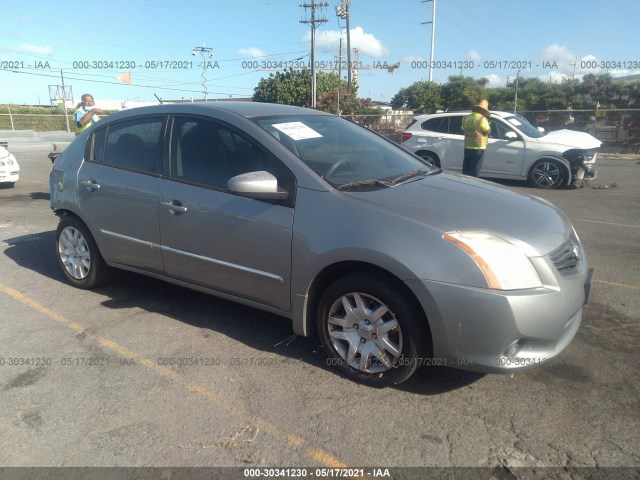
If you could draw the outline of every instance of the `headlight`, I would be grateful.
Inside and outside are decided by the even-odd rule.
[[[475,262],[481,270],[490,288],[502,290],[512,290],[541,287],[542,283],[538,274],[529,259],[520,248],[508,241],[494,235],[482,232],[448,232],[443,235],[444,239],[451,242],[466,252]]]

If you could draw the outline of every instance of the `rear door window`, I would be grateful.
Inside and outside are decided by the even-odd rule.
[[[110,125],[107,131],[103,153],[100,146],[102,132],[98,131],[94,138],[94,159],[114,166],[154,173],[159,172],[161,156],[161,141],[164,122],[163,117],[147,117],[120,122]]]
[[[427,120],[421,124],[421,128],[428,131],[440,133],[448,133],[449,117],[440,117],[432,118]]]
[[[462,124],[463,116],[461,115],[449,116],[449,133],[455,135],[463,135]]]

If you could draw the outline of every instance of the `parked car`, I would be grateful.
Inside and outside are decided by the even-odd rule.
[[[18,163],[13,154],[10,153],[4,146],[0,146],[0,185],[7,185],[14,186],[19,179],[20,168]]]
[[[527,180],[530,185],[537,188],[554,189],[564,186],[581,185],[583,180],[596,177],[595,163],[601,142],[587,133],[569,130],[562,130],[545,133],[542,129],[535,128],[525,117],[518,114],[494,111],[489,118],[491,130],[481,172],[481,177],[522,180]],[[464,137],[461,125],[463,117],[471,112],[443,112],[417,116],[402,134],[401,145],[433,164],[446,170],[462,171],[464,152]]]
[[[419,365],[445,365],[483,371],[509,371],[529,367],[559,354],[577,333],[591,276],[580,241],[565,215],[549,203],[476,178],[444,173],[385,138],[342,118],[309,109],[259,103],[218,102],[166,105],[133,109],[113,114],[83,132],[59,155],[50,174],[51,208],[60,219],[56,235],[57,257],[67,281],[79,288],[93,288],[107,280],[113,267],[133,271],[290,318],[297,335],[316,336],[332,363],[353,378],[376,385],[405,381]]]

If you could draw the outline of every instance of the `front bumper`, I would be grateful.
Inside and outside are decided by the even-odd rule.
[[[589,179],[593,179],[597,178],[597,169],[596,171],[593,165],[586,165],[577,170],[579,171],[577,173],[578,180]]]
[[[19,170],[1,170],[0,173],[0,183],[14,183],[18,181],[19,179]]]
[[[584,267],[567,278],[560,275],[556,277],[557,283],[549,282],[543,287],[525,290],[501,291],[428,281],[418,281],[409,284],[425,308],[433,340],[433,364],[484,372],[502,373],[530,368],[545,362],[561,353],[575,337],[582,319],[582,307],[588,298],[593,269],[589,270]]]

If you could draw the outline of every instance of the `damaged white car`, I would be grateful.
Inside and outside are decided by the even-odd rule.
[[[597,174],[595,168],[597,149],[601,146],[601,142],[587,133],[569,130],[561,130],[546,133],[535,127],[522,115],[504,112],[492,111],[489,120],[491,131],[480,175],[484,177],[506,179],[527,180],[532,187],[554,189],[564,186],[581,185],[583,180],[595,178]],[[445,112],[417,116],[405,130],[402,136],[402,145],[406,148],[434,165],[446,170],[462,171],[464,152],[464,137],[461,125],[463,117],[471,112]]]
[[[20,169],[18,163],[15,158],[4,146],[0,146],[0,186],[5,185],[13,186],[19,179],[19,173]]]

